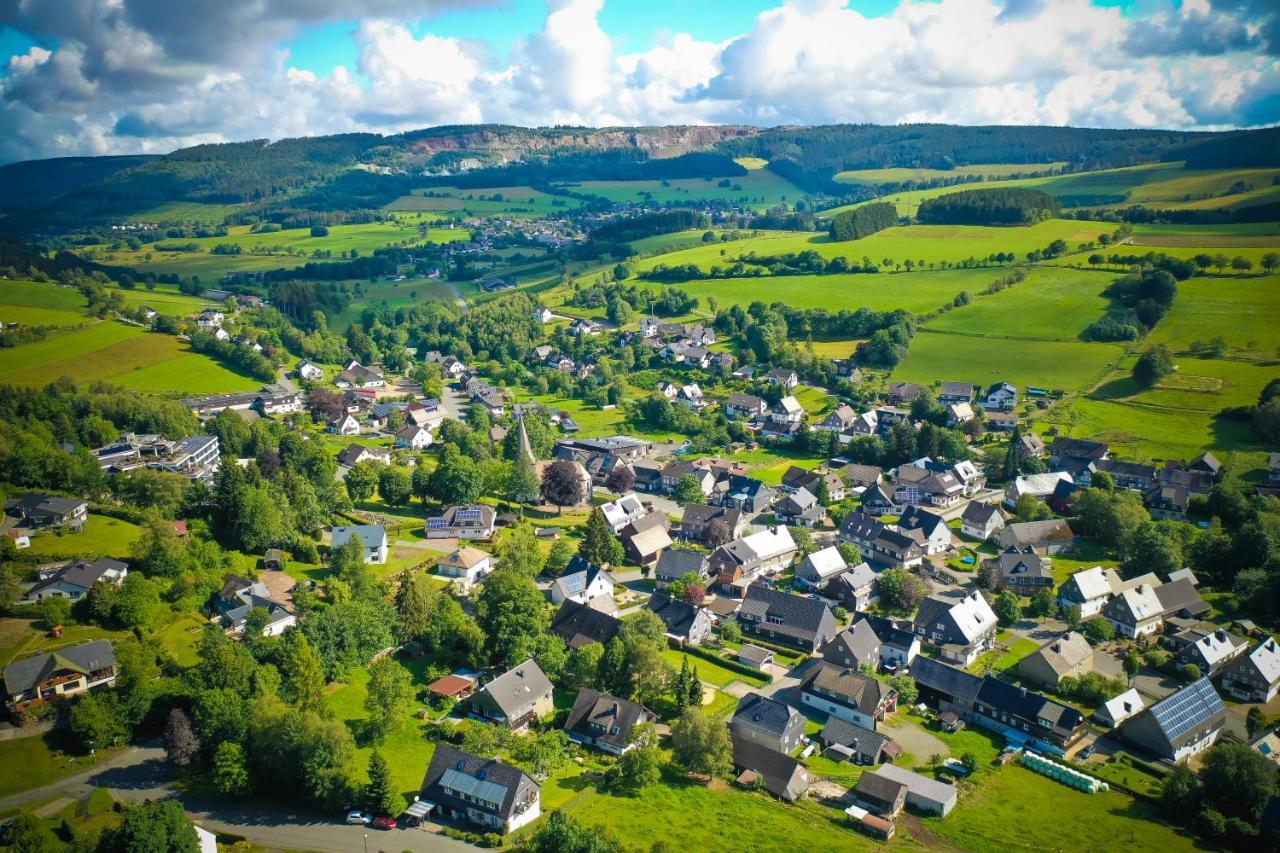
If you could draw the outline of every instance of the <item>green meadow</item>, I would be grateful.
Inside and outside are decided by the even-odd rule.
[[[254,390],[261,386],[260,382],[227,369],[204,356],[190,351],[185,343],[173,336],[149,333],[137,327],[113,321],[94,321],[84,328],[51,334],[46,340],[0,351],[0,382],[22,385],[41,386],[64,375],[80,384],[102,380],[140,391],[206,393]]]
[[[992,179],[1008,179],[1010,175],[1055,170],[1066,166],[1066,162],[1042,163],[979,164],[958,166],[950,170],[923,168],[894,168],[851,170],[839,172],[833,177],[836,182],[854,184],[883,184],[974,176]],[[965,184],[957,188],[973,187],[977,185]]]
[[[1275,357],[1280,346],[1280,276],[1256,277],[1197,277],[1179,283],[1178,294],[1170,311],[1151,334],[1154,342],[1167,344],[1176,350],[1185,349],[1194,341],[1222,337],[1232,349],[1255,351],[1267,357]]]
[[[893,372],[893,379],[929,384],[939,381],[970,382],[986,386],[999,381],[1006,381],[1022,388],[1034,386],[1071,391],[1085,390],[1098,382],[1123,354],[1122,347],[1109,344],[1031,340],[1016,340],[932,331],[928,325],[917,334],[911,344],[908,356]]]
[[[929,321],[928,329],[986,337],[1056,341],[1078,341],[1082,332],[1106,312],[1110,301],[1101,293],[1115,279],[1114,275],[1043,266],[1030,267],[1027,280],[992,295],[975,296],[974,303],[941,315]]]
[[[770,207],[784,201],[790,203],[804,199],[807,193],[786,179],[767,169],[748,170],[746,175],[727,178],[620,181],[587,181],[559,184],[560,188],[575,192],[600,196],[614,202],[643,201],[655,204],[676,203],[702,199],[745,203],[757,209]],[[727,181],[729,186],[721,186],[722,181]]]
[[[521,215],[526,216],[544,216],[580,207],[584,202],[569,197],[552,195],[526,186],[466,189],[455,187],[436,187],[414,191],[386,205],[385,209],[393,211],[438,213],[445,216]]]
[[[342,332],[353,323],[358,322],[366,308],[387,308],[393,311],[399,308],[430,301],[455,298],[455,286],[447,282],[426,278],[391,282],[380,282],[372,284],[366,281],[358,282],[362,295],[353,300],[344,312],[328,314],[329,327]]]

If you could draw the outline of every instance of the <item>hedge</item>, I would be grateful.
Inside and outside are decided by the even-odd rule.
[[[771,683],[773,679],[771,675],[733,660],[723,658],[698,646],[686,646],[680,651],[714,663],[736,673],[762,679],[767,683]]]

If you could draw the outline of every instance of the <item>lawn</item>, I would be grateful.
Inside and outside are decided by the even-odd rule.
[[[48,283],[5,279],[0,281],[0,305],[11,306],[21,306],[82,313],[87,305],[87,300],[76,288]]]
[[[162,645],[173,653],[178,666],[187,667],[195,665],[199,659],[194,648],[207,621],[196,614],[181,615],[171,624],[157,634],[156,638]]]
[[[971,794],[963,798],[947,818],[927,818],[924,823],[929,830],[967,850],[1117,850],[1162,853],[1197,849],[1196,842],[1165,824],[1152,807],[1118,791],[1093,794],[1079,792],[1013,764],[980,779]]]
[[[767,794],[732,789],[720,780],[710,787],[667,771],[661,784],[649,786],[633,796],[602,793],[589,786],[565,805],[565,811],[590,825],[603,828],[636,849],[646,849],[660,841],[688,850],[733,850],[742,853],[774,853],[784,838],[786,847],[811,853],[872,849],[881,845],[836,823],[836,813],[813,805],[802,807],[783,804]]]
[[[93,757],[72,754],[62,751],[60,733],[55,731],[45,735],[0,741],[0,796],[6,796],[51,784],[63,777],[89,769],[118,754],[119,748],[99,750]]]
[[[25,657],[40,651],[47,651],[100,639],[117,640],[128,636],[128,632],[112,631],[93,625],[65,625],[62,637],[54,638],[47,631],[37,628],[34,620],[14,618],[0,618],[0,664],[6,664],[15,659]]]
[[[755,687],[761,687],[766,683],[763,678],[742,674],[728,668],[720,666],[701,657],[688,656],[690,666],[697,669],[700,680],[719,688],[724,687],[734,681],[740,681]],[[682,659],[687,656],[675,649],[666,649],[663,654],[665,659],[677,670],[681,669]]]
[[[99,321],[78,329],[52,334],[46,340],[0,351],[0,381],[22,385],[42,386],[59,377],[70,377],[82,384],[97,380],[107,381],[140,391],[173,391],[189,393],[209,393],[253,390],[261,386],[261,382],[230,370],[204,356],[191,352],[186,343],[173,336],[150,333],[131,325],[110,321]]]
[[[1078,341],[1082,333],[1108,310],[1110,300],[1101,294],[1116,276],[1055,267],[1037,266],[1030,268],[1028,280],[989,296],[976,295],[973,303],[943,314],[929,321],[928,329],[982,336],[1053,341]]]
[[[53,530],[47,530],[32,537],[30,549],[25,552],[30,555],[53,560],[104,556],[127,560],[130,556],[133,544],[142,533],[138,526],[122,519],[92,513],[82,533],[63,532],[60,536]]]
[[[1231,349],[1249,351],[1261,356],[1274,357],[1280,347],[1280,276],[1240,278],[1225,277],[1197,277],[1179,283],[1177,296],[1169,312],[1157,326],[1152,335],[1152,342],[1168,344],[1174,351],[1185,350],[1193,341],[1222,337]]]
[[[1120,346],[1107,344],[1048,341],[1025,341],[936,332],[927,327],[919,332],[911,343],[908,358],[893,371],[893,379],[929,384],[939,380],[971,382],[985,387],[997,381],[1007,381],[1019,387],[1036,386],[1073,391],[1083,390],[1097,383],[1124,353]]]

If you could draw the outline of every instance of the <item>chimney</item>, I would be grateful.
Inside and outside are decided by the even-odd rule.
[[[1219,629],[1214,633],[1219,642],[1226,643],[1227,641],[1227,636],[1225,630]]]
[[[1024,686],[1019,688],[1021,696],[1024,698],[1027,696],[1027,688]]]

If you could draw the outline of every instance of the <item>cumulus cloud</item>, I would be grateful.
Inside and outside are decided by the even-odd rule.
[[[420,16],[449,7],[480,5],[500,0],[367,0],[360,8],[367,17],[352,30],[358,63],[320,75],[290,67],[285,43],[299,26],[348,16],[350,3],[325,0],[0,0],[0,22],[51,38],[57,48],[35,47],[4,62],[0,88],[0,160],[69,154],[167,150],[198,142],[364,130],[391,132],[444,123],[580,124],[918,122],[1050,124],[1183,128],[1257,125],[1280,120],[1280,18],[1273,0],[1151,0],[1129,15],[1082,0],[903,0],[889,16],[866,17],[841,0],[787,0],[747,21],[740,35],[719,43],[669,31],[646,51],[622,53],[599,22],[604,0],[550,0],[542,28],[517,39],[507,55],[497,55],[490,44],[434,34]]]

